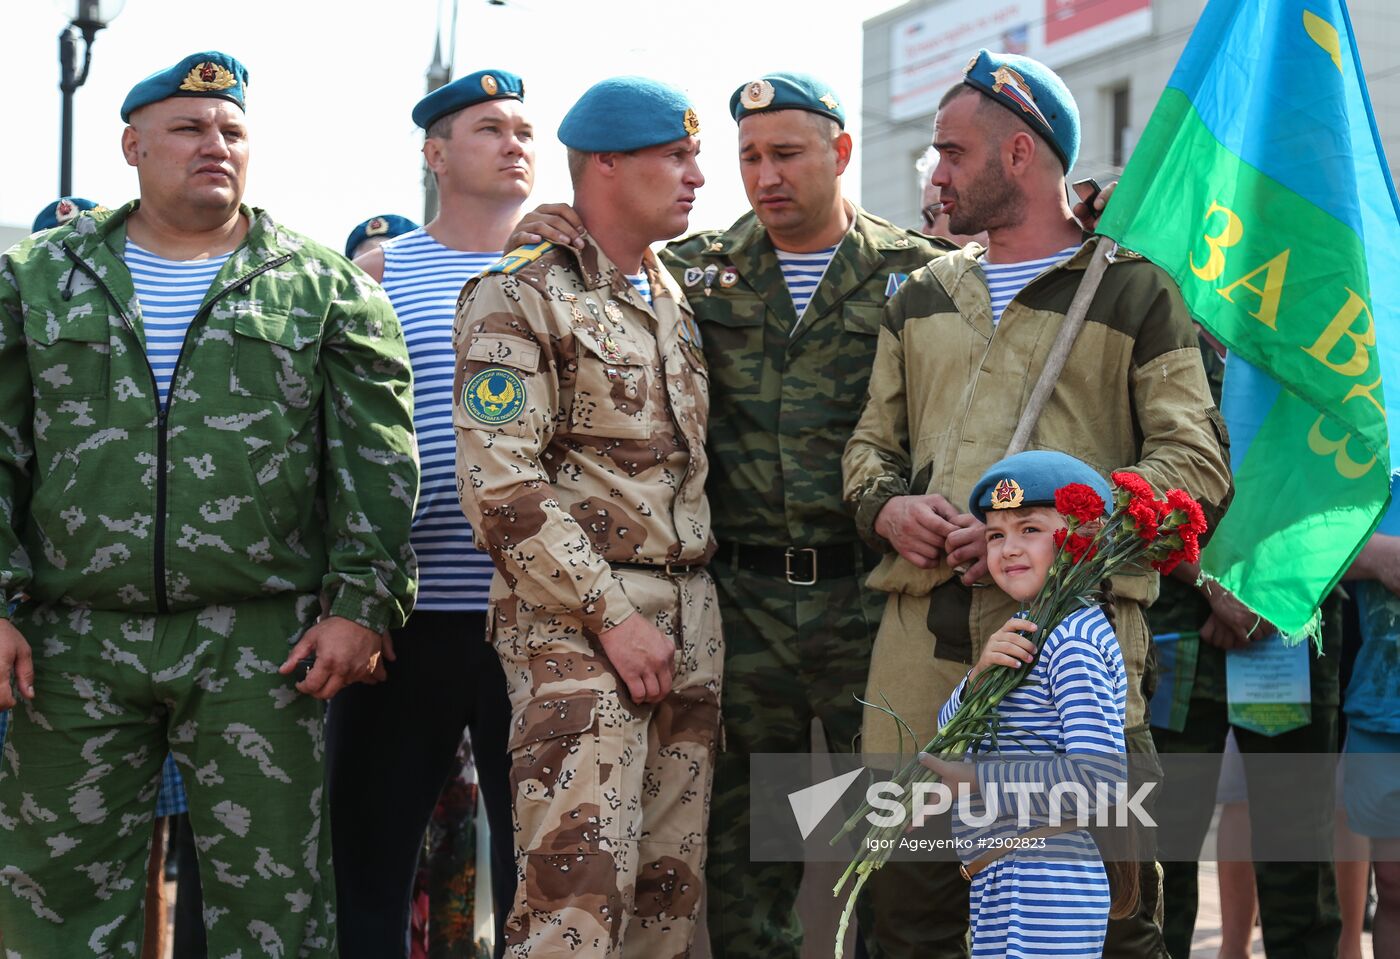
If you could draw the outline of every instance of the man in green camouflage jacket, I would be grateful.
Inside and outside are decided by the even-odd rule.
[[[712,387],[709,494],[719,552],[713,565],[726,640],[724,718],[725,749],[717,763],[710,837],[708,924],[716,957],[797,957],[803,938],[794,907],[802,872],[800,863],[756,861],[750,846],[750,755],[761,753],[802,753],[811,749],[811,720],[819,717],[830,750],[849,753],[856,747],[864,689],[882,602],[861,583],[874,557],[863,548],[842,498],[840,459],[860,412],[873,362],[882,307],[904,278],[941,251],[934,241],[875,217],[842,198],[840,178],[853,151],[839,100],[820,80],[778,72],[743,85],[730,100],[739,129],[740,169],[753,210],[725,231],[703,232],[670,247],[663,258],[681,281],[703,331]]]
[[[381,289],[345,260],[241,204],[248,153],[243,66],[224,53],[199,53],[137,85],[123,106],[123,151],[139,175],[141,201],[34,236],[0,256],[0,609],[19,599],[11,621],[0,618],[0,710],[13,704],[12,670],[20,698],[0,769],[0,943],[9,958],[139,954],[145,856],[162,762],[168,750],[182,766],[198,848],[211,955],[335,956],[333,879],[322,783],[322,702],[348,683],[374,679],[383,630],[401,625],[413,598],[414,564],[407,537],[419,478],[411,424],[409,362],[396,319]],[[224,263],[192,299],[176,359],[155,335],[169,324],[136,263],[175,278],[218,258]],[[292,672],[314,655],[304,679]]]
[[[702,330],[711,386],[709,499],[719,551],[711,567],[718,589],[725,640],[724,749],[716,765],[708,874],[708,932],[715,957],[797,957],[803,939],[794,907],[803,871],[800,863],[753,861],[750,846],[750,755],[810,751],[812,718],[821,718],[829,748],[849,753],[860,730],[862,695],[883,601],[861,584],[873,557],[864,550],[842,499],[840,459],[865,397],[883,305],[905,277],[944,249],[934,241],[869,214],[842,198],[840,179],[853,150],[841,104],[829,87],[811,76],[774,72],[744,85],[731,96],[731,112],[739,124],[740,166],[752,210],[727,230],[698,233],[668,246],[661,258],[682,286]],[[578,219],[565,207],[551,205],[526,216],[512,242],[545,239],[567,243],[575,239]]]

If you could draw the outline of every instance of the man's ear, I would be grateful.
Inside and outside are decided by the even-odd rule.
[[[441,174],[446,164],[446,151],[442,139],[435,137],[427,137],[424,142],[422,150],[425,162],[430,171],[436,174]]]
[[[135,127],[128,125],[123,131],[121,141],[123,155],[128,165],[134,167],[138,165],[139,153],[139,134]]]
[[[1013,176],[1020,176],[1032,169],[1039,152],[1039,145],[1033,135],[1029,131],[1021,130],[1012,134],[1005,145],[1006,156],[1008,163],[1008,173]]]
[[[853,151],[853,141],[849,133],[843,130],[835,139],[832,145],[837,157],[836,168],[836,173],[839,177],[844,173],[851,159]]]
[[[590,162],[601,175],[609,178],[617,175],[619,167],[618,161],[621,154],[614,152],[607,153],[595,153],[590,156]]]

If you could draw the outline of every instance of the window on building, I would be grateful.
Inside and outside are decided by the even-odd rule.
[[[1130,154],[1136,138],[1130,123],[1130,88],[1125,83],[1111,89],[1108,96],[1109,104],[1111,142],[1111,163],[1117,167],[1122,167]]]

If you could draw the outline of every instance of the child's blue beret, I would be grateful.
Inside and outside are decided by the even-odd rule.
[[[1032,506],[1054,506],[1056,490],[1076,482],[1088,486],[1099,495],[1107,512],[1112,511],[1112,494],[1107,481],[1094,469],[1078,459],[1062,452],[1038,450],[1022,452],[1006,458],[991,466],[982,476],[974,487],[970,497],[969,508],[979,521],[985,522],[987,511]]]

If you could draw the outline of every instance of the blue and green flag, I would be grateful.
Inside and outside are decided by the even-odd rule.
[[[1252,608],[1294,637],[1313,631],[1317,607],[1368,538],[1389,501],[1390,475],[1397,465],[1387,426],[1387,410],[1400,409],[1400,211],[1373,117],[1351,23],[1341,0],[1210,0],[1128,165],[1098,231],[1151,259],[1175,278],[1194,317],[1230,350],[1224,410],[1233,435],[1234,501],[1203,554],[1202,567]]]

